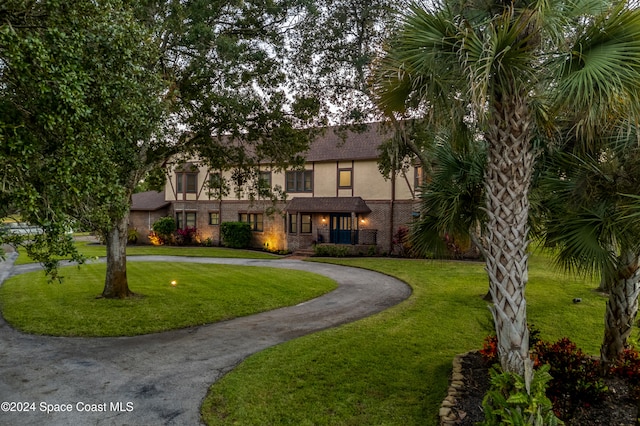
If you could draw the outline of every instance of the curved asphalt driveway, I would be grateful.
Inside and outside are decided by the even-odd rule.
[[[199,409],[209,386],[251,354],[294,338],[365,317],[399,303],[410,295],[410,288],[399,280],[379,273],[355,268],[285,259],[266,260],[194,258],[158,256],[131,256],[128,261],[160,261],[229,264],[295,269],[317,273],[335,280],[340,285],[333,292],[298,305],[219,323],[175,331],[135,337],[111,338],[65,338],[27,335],[13,330],[0,317],[0,402],[16,402],[12,408],[29,410],[25,412],[6,412],[4,403],[0,415],[0,424],[13,425],[197,425],[201,423]],[[0,283],[5,276],[32,270],[33,266],[17,266],[10,269],[5,265],[4,274],[0,266]]]

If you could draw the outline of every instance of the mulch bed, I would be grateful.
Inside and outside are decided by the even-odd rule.
[[[605,383],[611,391],[597,404],[579,409],[572,419],[565,420],[565,424],[569,426],[636,426],[640,425],[637,421],[639,401],[635,399],[631,393],[629,384],[623,379],[616,377],[606,377]],[[456,398],[456,405],[452,408],[461,419],[456,423],[465,426],[471,426],[485,419],[482,410],[482,400],[490,385],[489,378],[489,366],[478,352],[471,352],[462,357],[462,374],[464,378],[464,393]]]

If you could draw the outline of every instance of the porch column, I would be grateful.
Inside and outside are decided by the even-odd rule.
[[[357,235],[359,227],[359,225],[357,221],[357,216],[355,212],[351,212],[351,244],[354,245],[357,243]]]

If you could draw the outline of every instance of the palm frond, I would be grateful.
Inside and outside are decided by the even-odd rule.
[[[603,121],[611,118],[611,111],[634,108],[640,98],[640,81],[637,77],[640,73],[640,10],[627,8],[622,1],[607,13],[588,21],[580,31],[567,54],[555,58],[563,63],[560,77],[558,81],[555,103],[569,105],[574,110],[580,112],[578,125],[586,136],[594,136],[593,129]]]
[[[484,218],[484,189],[483,185],[484,165],[486,154],[480,145],[469,145],[466,149],[457,151],[449,144],[444,143],[438,146],[434,153],[434,164],[432,179],[423,186],[421,194],[421,215],[412,230],[411,241],[415,251],[424,254],[434,253],[440,255],[446,254],[447,242],[455,241],[464,245],[469,245],[472,239],[471,234],[477,232]]]

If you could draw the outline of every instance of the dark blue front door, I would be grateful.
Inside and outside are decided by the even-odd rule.
[[[352,244],[352,221],[351,214],[332,214],[330,218],[331,222],[331,231],[330,235],[331,241],[329,242],[336,244]]]

